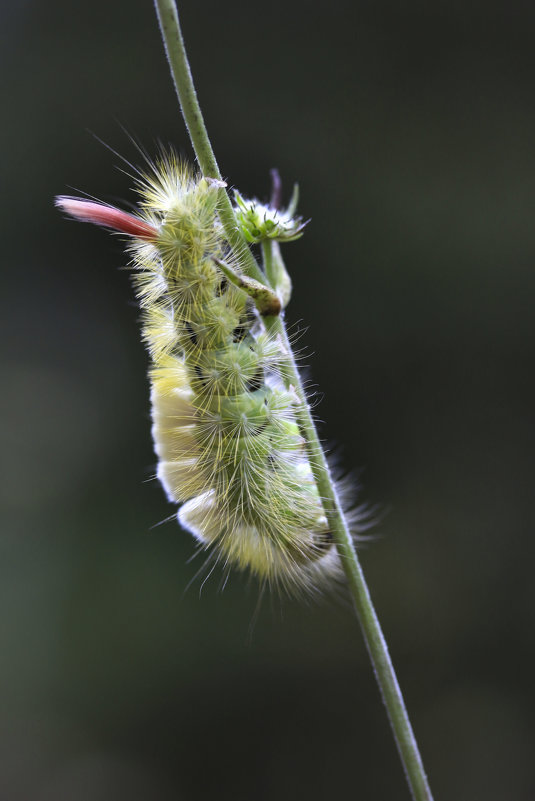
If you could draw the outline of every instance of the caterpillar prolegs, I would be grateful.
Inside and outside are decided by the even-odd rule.
[[[241,276],[240,259],[232,255],[217,215],[217,182],[197,176],[173,157],[166,157],[138,182],[141,197],[138,214],[132,215],[97,202],[60,196],[56,204],[72,217],[105,226],[128,235],[136,293],[142,310],[143,337],[152,359],[150,371],[154,447],[159,461],[157,474],[170,500],[179,504],[178,520],[204,547],[211,548],[220,563],[248,569],[264,583],[281,586],[290,591],[315,590],[341,571],[296,418],[296,395],[282,383],[281,364],[285,356],[283,343],[267,334],[263,320],[249,295],[228,276]],[[267,226],[268,236],[278,224],[289,239],[300,234],[300,222],[281,217]],[[254,225],[254,209],[237,194],[238,209],[245,227]]]

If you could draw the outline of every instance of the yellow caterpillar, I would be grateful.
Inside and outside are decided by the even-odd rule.
[[[57,197],[57,206],[76,219],[102,225],[128,235],[136,292],[143,314],[143,337],[152,358],[150,373],[154,447],[159,460],[157,474],[170,500],[181,505],[177,520],[205,547],[211,549],[220,563],[252,571],[263,583],[280,586],[292,592],[317,589],[340,573],[340,566],[296,421],[294,393],[284,387],[279,370],[284,346],[266,333],[263,322],[249,296],[227,278],[221,267],[229,263],[234,274],[240,275],[240,261],[232,257],[217,215],[215,182],[196,176],[172,156],[167,156],[139,182],[140,200],[137,216],[97,202],[68,197]],[[245,224],[255,208],[236,196]],[[301,229],[281,217],[289,238]]]

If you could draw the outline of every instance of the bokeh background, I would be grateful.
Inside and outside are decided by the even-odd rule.
[[[303,239],[285,248],[296,291],[288,315],[321,402],[322,435],[337,450],[339,464],[362,484],[360,499],[377,508],[376,537],[360,553],[408,703],[436,799],[535,800],[534,663],[535,293],[535,7],[529,2],[300,2],[273,0],[267,5],[211,1],[182,4],[182,20],[200,97],[223,173],[246,194],[268,197],[270,168],[278,165],[289,193],[294,179],[301,184],[301,212],[312,220]],[[120,160],[87,131],[91,131],[131,161],[141,160],[121,125],[153,153],[158,139],[190,155],[149,0],[98,0],[78,4],[61,0],[1,3],[2,159],[2,315],[0,606],[0,798],[12,801],[160,801],[338,799],[406,801],[409,796],[357,625],[348,603],[332,600],[319,605],[264,600],[251,633],[258,595],[255,585],[236,575],[221,593],[219,575],[186,588],[197,570],[192,540],[171,521],[154,527],[173,513],[153,475],[145,356],[120,242],[97,229],[66,222],[52,207],[53,194],[81,190],[114,202],[134,200]]]

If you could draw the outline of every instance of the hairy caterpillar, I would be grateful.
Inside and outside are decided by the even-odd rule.
[[[247,293],[228,278],[224,265],[237,277],[241,272],[239,258],[232,256],[217,215],[217,182],[197,176],[171,155],[162,158],[138,183],[141,199],[136,216],[98,202],[69,197],[57,197],[56,204],[71,217],[101,225],[128,235],[136,292],[142,311],[142,335],[151,356],[150,376],[154,447],[159,460],[157,474],[170,500],[179,504],[178,520],[204,547],[211,548],[221,563],[248,569],[264,583],[280,586],[292,592],[316,589],[340,573],[340,566],[296,420],[294,394],[282,384],[280,366],[285,354],[283,344],[267,334],[261,317]],[[285,230],[286,239],[295,238],[303,227],[284,216],[267,226],[270,236],[278,223]],[[254,222],[254,208],[236,195],[244,224]]]

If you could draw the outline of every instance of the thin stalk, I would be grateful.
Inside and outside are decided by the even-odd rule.
[[[335,543],[345,571],[357,614],[392,728],[396,743],[414,801],[433,801],[421,758],[386,644],[366,583],[315,426],[293,355],[282,316],[264,318],[267,330],[280,337],[288,354],[283,367],[285,383],[293,387],[299,399],[298,418],[313,473]],[[200,167],[205,175],[221,180],[221,176],[206,129],[197,99],[174,0],[154,0],[162,34],[179,101]],[[248,274],[257,280],[266,281],[237,226],[231,202],[223,188],[221,188],[220,215],[221,221],[232,248],[237,251],[246,262],[245,267]],[[271,244],[263,248],[264,260],[271,273],[272,267]]]
[[[416,741],[389,653],[387,644],[380,626],[354,545],[318,435],[283,321],[280,316],[265,319],[267,329],[274,334],[280,335],[288,353],[285,369],[285,382],[293,387],[300,401],[297,414],[300,428],[305,440],[308,456],[332,535],[342,562],[356,611],[390,722],[409,786],[415,801],[432,801],[432,796]]]
[[[264,274],[268,284],[271,288],[275,288],[276,284],[274,272],[274,263],[272,241],[266,240],[261,243],[262,257],[262,265]]]
[[[206,128],[194,85],[190,67],[174,0],[155,0],[155,7],[166,52],[181,110],[199,165],[204,176],[214,178],[219,181],[223,180]],[[245,272],[259,282],[263,282],[264,278],[251,252],[243,235],[237,225],[232,204],[224,186],[218,188],[218,213],[227,238],[234,252],[240,255]]]

